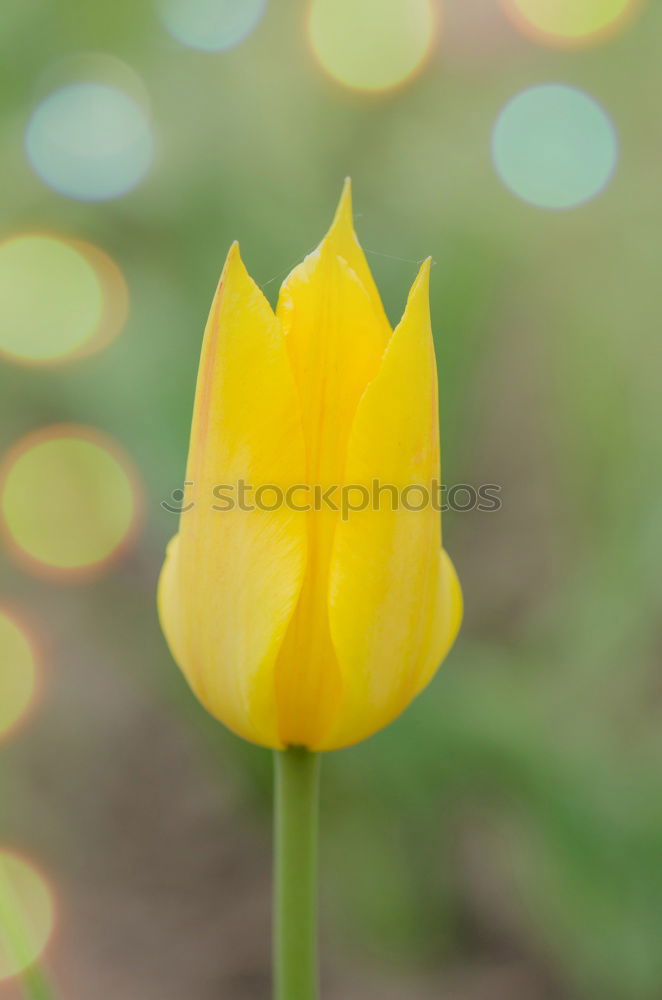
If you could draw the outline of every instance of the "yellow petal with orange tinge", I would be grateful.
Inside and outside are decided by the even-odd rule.
[[[379,367],[384,348],[383,328],[372,299],[352,267],[334,252],[338,243],[328,237],[283,283],[277,312],[283,326],[288,353],[299,395],[306,454],[306,483],[326,490],[343,482],[348,440],[360,398]],[[277,662],[276,679],[281,739],[290,744],[311,745],[327,727],[337,710],[340,696],[338,667],[330,636],[327,605],[329,561],[338,514],[326,507],[303,516],[308,538],[308,561],[301,596]]]
[[[438,497],[440,472],[436,367],[429,315],[429,261],[414,282],[402,320],[392,333],[373,279],[353,229],[350,186],[346,183],[333,223],[317,250],[294,269],[282,285],[276,315],[243,267],[236,244],[229,253],[205,332],[196,393],[186,479],[190,487],[178,534],[170,543],[159,586],[159,613],[172,653],[204,706],[237,734],[266,747],[300,746],[327,751],[358,742],[392,721],[430,680],[455,638],[462,616],[462,597],[455,570],[442,547]],[[362,488],[368,491],[360,510],[343,510],[343,502]],[[280,501],[255,505],[258,488],[280,492]],[[237,489],[243,482],[249,503],[239,504]],[[374,484],[382,491],[375,504]],[[224,503],[229,488],[234,503]]]
[[[243,481],[251,485],[274,484],[283,488],[304,480],[305,460],[299,405],[281,327],[267,301],[246,272],[236,243],[229,253],[206,327],[197,385],[187,475],[193,508],[181,514],[179,534],[170,545],[159,586],[159,609],[162,625],[174,656],[200,700],[209,711],[239,735],[262,745],[281,747],[275,699],[274,664],[298,598],[306,561],[306,527],[301,517],[282,504],[277,510],[214,510],[214,487]]]
[[[440,557],[441,529],[439,512],[430,504],[422,510],[400,508],[386,496],[378,506],[351,513],[348,519],[337,523],[330,562],[329,595],[330,631],[339,666],[342,695],[336,717],[312,747],[316,749],[332,749],[356,743],[387,724],[401,712],[431,676],[455,638],[461,615],[461,599],[456,577],[446,554]],[[370,486],[376,478],[401,490],[411,483],[431,489],[439,474],[437,379],[428,303],[429,265],[426,261],[413,286],[402,321],[394,332],[379,371],[360,401],[349,440],[345,481]]]

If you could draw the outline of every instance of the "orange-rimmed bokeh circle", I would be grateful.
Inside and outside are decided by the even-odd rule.
[[[72,424],[50,426],[26,435],[11,448],[0,467],[0,512],[4,534],[12,554],[26,568],[38,574],[64,579],[100,574],[125,550],[134,537],[140,511],[141,493],[136,473],[128,457],[113,439],[90,427]]]
[[[625,28],[640,10],[644,0],[501,0],[503,8],[510,19],[523,34],[544,45],[559,48],[585,47],[603,42]]]
[[[31,365],[61,364],[95,353],[103,348],[122,331],[128,315],[129,300],[127,284],[119,267],[106,252],[91,243],[46,232],[21,232],[6,238],[0,245],[0,355],[14,362]]]
[[[18,614],[15,609],[0,605],[0,740],[5,738],[14,731],[17,726],[24,721],[34,702],[38,687],[40,656],[37,644],[30,628],[22,615]]]
[[[312,50],[321,66],[334,80],[353,90],[377,93],[391,90],[407,83],[424,67],[431,53],[440,25],[440,8],[431,0],[310,0],[308,30]]]
[[[53,893],[45,879],[30,862],[12,851],[1,849],[0,854],[0,982],[11,979],[23,972],[39,959],[50,940],[55,924],[55,906]]]

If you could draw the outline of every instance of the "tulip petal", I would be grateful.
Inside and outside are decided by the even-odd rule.
[[[228,256],[206,328],[196,395],[187,473],[194,507],[181,515],[179,535],[171,543],[159,586],[159,608],[162,624],[174,656],[200,700],[209,711],[239,735],[262,745],[280,747],[275,698],[274,664],[299,594],[306,562],[306,525],[301,515],[280,504],[275,510],[241,509],[236,502],[232,510],[212,508],[226,505],[215,488],[228,485],[234,488],[241,480],[253,487],[271,483],[284,489],[304,476],[304,446],[297,394],[280,325],[266,300],[245,269],[235,244]]]
[[[441,663],[452,646],[461,625],[463,612],[463,598],[458,576],[454,566],[447,552],[442,548],[439,554],[439,561],[436,593],[433,608],[432,628],[429,640],[415,676],[411,697],[416,696],[425,688],[435,675]]]
[[[381,328],[384,347],[388,342],[392,333],[391,327],[385,313],[380,295],[363,251],[356,235],[353,224],[352,195],[351,179],[347,177],[333,222],[323,242],[328,244],[334,254],[344,259],[355,273],[365,289],[372,302],[377,320]]]
[[[285,279],[277,311],[282,323],[287,347],[300,398],[306,453],[306,477],[304,482],[323,491],[336,488],[343,482],[348,440],[360,398],[379,368],[383,352],[383,331],[372,300],[352,268],[335,253],[331,243],[326,241]],[[329,631],[327,594],[330,554],[338,513],[325,504],[307,515],[308,563],[300,598],[277,664],[277,692],[281,737],[287,744],[312,745],[337,710],[340,695],[338,666]],[[337,502],[338,496],[332,492],[331,503]]]
[[[459,586],[448,557],[441,552],[440,512],[429,503],[421,510],[402,508],[403,489],[413,483],[431,490],[439,475],[437,379],[428,303],[429,261],[424,264],[412,288],[403,318],[393,335],[379,371],[360,402],[350,436],[345,481],[373,487],[374,480],[398,488],[399,503],[393,501],[394,494],[383,492],[380,503],[352,513],[336,527],[330,566],[329,609],[331,634],[341,674],[342,702],[335,720],[314,748],[333,749],[355,743],[381,728],[397,716],[432,675],[455,637],[462,612]],[[411,489],[408,506],[420,506],[422,493]]]

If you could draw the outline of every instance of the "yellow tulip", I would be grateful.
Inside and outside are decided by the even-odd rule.
[[[430,681],[453,642],[461,621],[462,599],[456,573],[442,546],[439,506],[395,503],[391,494],[348,514],[327,504],[302,512],[307,487],[320,489],[385,483],[401,492],[410,484],[432,488],[440,476],[436,369],[429,311],[429,260],[420,268],[399,325],[392,331],[352,223],[351,194],[347,183],[334,220],[323,242],[284,280],[275,314],[243,265],[237,244],[230,249],[205,329],[196,393],[186,479],[192,485],[191,508],[181,514],[179,532],[170,543],[159,586],[159,616],[172,653],[204,707],[234,732],[262,746],[329,750],[355,744],[391,722]],[[239,481],[283,493],[297,484],[290,503],[236,504],[227,510],[213,499]]]

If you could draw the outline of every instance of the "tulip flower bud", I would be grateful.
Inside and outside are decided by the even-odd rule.
[[[462,615],[461,590],[453,567],[441,544],[441,515],[432,495],[440,476],[436,364],[429,315],[429,260],[419,269],[400,324],[392,332],[352,224],[350,184],[346,185],[331,229],[319,247],[291,272],[281,288],[276,314],[244,268],[236,243],[230,250],[207,322],[198,377],[186,478],[192,491],[176,537],[171,541],[159,585],[159,616],[172,653],[202,704],[235,733],[258,744],[278,749],[291,745],[324,751],[354,744],[391,722],[429,682],[455,639]],[[419,488],[416,504],[403,501],[408,488]],[[241,503],[236,502],[240,482],[246,490]]]

